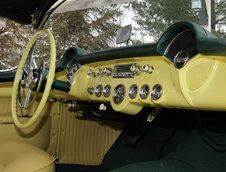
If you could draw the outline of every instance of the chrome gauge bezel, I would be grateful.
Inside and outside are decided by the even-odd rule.
[[[101,97],[101,96],[103,92],[103,86],[101,85],[97,85],[95,91],[96,98],[97,97]]]
[[[110,96],[111,92],[111,86],[110,85],[106,85],[103,90],[103,96],[106,98]]]
[[[189,53],[186,51],[182,51],[178,52],[175,56],[173,61],[174,65],[177,69],[179,69],[185,66],[187,63],[189,59]]]
[[[124,85],[120,84],[115,87],[113,96],[113,100],[115,104],[121,104],[123,101],[126,94],[126,87]]]
[[[149,94],[149,86],[146,84],[142,85],[142,87],[140,88],[140,92],[139,95],[140,93],[140,98],[144,100],[147,99],[147,98]]]
[[[135,99],[138,93],[138,86],[135,84],[134,84],[130,86],[128,95],[131,99]]]
[[[155,84],[157,85],[154,85],[151,91],[151,99],[153,100],[157,100],[162,96],[163,92],[162,86],[159,84]]]

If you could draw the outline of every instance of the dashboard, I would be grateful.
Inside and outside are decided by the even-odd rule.
[[[134,58],[114,60],[106,62],[95,63],[87,65],[82,66],[75,74],[71,89],[69,94],[81,100],[86,101],[103,102],[110,103],[113,109],[120,112],[133,115],[138,113],[144,106],[152,106],[161,105],[163,102],[166,106],[170,106],[170,103],[164,102],[165,95],[172,94],[182,101],[186,104],[186,102],[178,92],[172,85],[172,79],[170,75],[173,66],[166,60],[162,56],[157,57]],[[171,101],[175,101],[173,96]]]
[[[66,50],[62,58],[57,63],[56,74],[50,97],[61,98],[87,103],[99,103],[100,105],[100,110],[104,110],[106,106],[101,106],[104,104],[109,106],[115,111],[125,114],[132,115],[136,115],[145,107],[157,107],[189,109],[204,110],[215,110],[219,111],[226,110],[226,94],[225,90],[226,86],[226,40],[218,38],[197,24],[190,22],[178,22],[170,27],[165,31],[157,42],[145,44],[113,48],[95,52],[87,52],[77,47],[72,47]],[[5,77],[9,75],[5,73],[0,73],[1,86],[5,80],[12,81]],[[5,96],[6,92],[0,94],[0,96]]]
[[[167,29],[158,42],[151,44],[137,45],[104,50],[99,52],[87,53],[75,56],[76,59],[68,71],[68,80],[70,84],[70,88],[69,95],[79,101],[104,103],[109,104],[116,111],[130,115],[134,115],[140,112],[143,107],[155,107],[178,108],[192,109],[213,110],[226,110],[225,106],[226,96],[222,96],[222,93],[226,87],[226,82],[222,80],[222,76],[226,75],[226,71],[222,70],[226,67],[225,63],[226,59],[222,54],[225,52],[220,52],[213,48],[215,43],[219,44],[215,36],[210,33],[203,28],[193,23],[185,22],[180,22]],[[207,45],[210,41],[213,45],[204,49],[203,43]]]

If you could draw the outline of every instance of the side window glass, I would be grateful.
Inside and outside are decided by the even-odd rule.
[[[32,35],[32,27],[29,25],[22,25],[4,18],[0,18],[0,71],[7,70],[9,70],[15,67],[19,64],[19,61],[24,49]]]

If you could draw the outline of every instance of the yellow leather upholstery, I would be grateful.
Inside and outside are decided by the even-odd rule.
[[[36,147],[27,143],[22,142],[18,142],[9,141],[5,142],[0,142],[0,172],[54,172],[55,170],[54,162],[54,158],[50,156],[50,155],[39,148]]]

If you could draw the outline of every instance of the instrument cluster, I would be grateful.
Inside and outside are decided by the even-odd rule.
[[[123,62],[125,61],[114,63],[116,62],[106,64],[96,63],[87,65],[83,65],[76,73],[74,80],[75,81],[69,94],[81,100],[87,101],[104,102],[110,103],[115,110],[129,114],[136,114],[141,110],[143,106],[148,105],[153,105],[153,101],[158,101],[162,96],[164,92],[163,91],[162,83],[160,81],[164,78],[156,80],[154,79],[159,76],[159,70],[157,66],[155,67],[154,63],[158,63],[159,59],[152,64],[149,59],[144,59],[144,61],[139,62],[132,60],[128,60],[129,63]],[[156,57],[149,57],[155,60],[158,58]],[[160,57],[161,61],[165,57]],[[163,75],[169,74],[169,71]],[[165,64],[166,60],[163,65]]]
[[[145,84],[143,84],[140,88],[135,84],[130,85],[128,90],[125,85],[118,83],[113,89],[110,84],[105,85],[97,84],[95,88],[90,86],[87,90],[87,92],[92,96],[94,92],[96,97],[100,97],[103,95],[104,98],[108,98],[112,93],[112,99],[114,103],[118,105],[123,102],[127,92],[130,99],[134,99],[139,95],[140,98],[144,100],[147,99],[150,91],[149,85]],[[106,68],[99,68],[91,69],[91,68],[87,70],[87,75],[97,79],[97,77],[109,76],[112,78],[119,78],[124,82],[122,79],[126,79],[133,78],[140,75],[141,73],[150,74],[154,71],[154,67],[149,65],[145,64],[142,66],[140,66],[135,63],[130,63],[132,64],[123,64],[115,65],[113,69],[105,67]],[[156,96],[155,99],[157,99]]]

